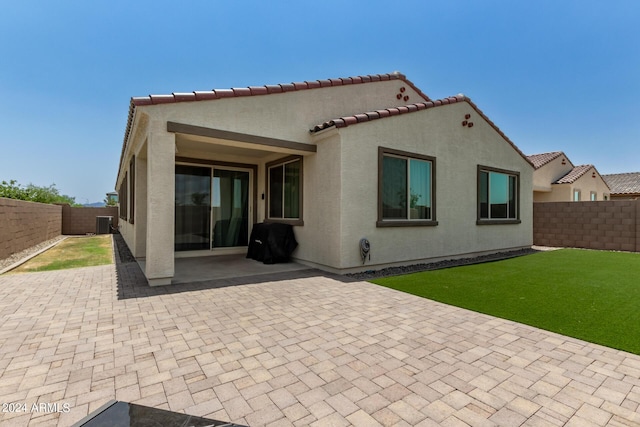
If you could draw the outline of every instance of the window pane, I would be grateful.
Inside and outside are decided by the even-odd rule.
[[[210,218],[211,172],[210,168],[176,165],[175,170],[175,251],[210,249]]]
[[[431,219],[431,162],[411,159],[409,167],[410,171],[410,219]]]
[[[300,202],[299,198],[300,192],[300,160],[283,165],[285,174],[284,185],[284,218],[299,218],[299,208]]]
[[[517,219],[517,184],[515,176],[509,176],[509,218],[513,219]]]
[[[283,191],[283,173],[284,169],[282,165],[280,165],[269,169],[269,217],[274,218],[282,218],[283,213],[282,209]]]
[[[480,218],[489,218],[488,198],[489,186],[488,184],[489,180],[489,176],[488,172],[481,171],[480,176]]]
[[[507,218],[508,186],[508,175],[494,172],[490,172],[489,182],[490,186],[489,194],[490,200],[491,218]]]
[[[407,160],[398,158],[385,156],[383,158],[383,182],[382,201],[383,219],[407,219]]]
[[[218,169],[214,169],[214,200],[218,200],[213,206],[213,247],[220,247],[246,246],[248,242],[248,234],[249,212],[248,206],[249,200],[249,172]]]

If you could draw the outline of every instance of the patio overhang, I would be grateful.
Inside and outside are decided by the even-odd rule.
[[[552,187],[548,186],[534,185],[533,187],[533,191],[536,192],[552,192]]]
[[[206,143],[217,153],[239,154],[257,158],[264,157],[273,153],[278,153],[302,155],[308,155],[316,153],[317,149],[316,145],[249,134],[168,121],[167,126],[167,131],[176,135],[176,148],[180,153],[181,149],[187,151],[194,148],[194,144],[199,144],[199,149],[203,149],[201,143]]]

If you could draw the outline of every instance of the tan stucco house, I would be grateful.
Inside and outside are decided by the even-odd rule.
[[[600,201],[609,199],[610,190],[603,178],[592,164],[575,166],[562,151],[551,152],[531,155],[527,156],[535,169],[533,176],[533,202],[582,201]]]
[[[292,256],[297,262],[335,272],[343,273],[523,248],[532,245],[532,166],[522,152],[464,95],[433,101],[400,73],[387,74],[132,98],[116,184],[120,197],[121,233],[136,258],[144,261],[144,273],[152,286],[172,283],[175,257],[245,253],[253,224],[264,222],[283,222],[292,225],[298,245]],[[359,242],[364,237],[371,243],[370,258],[362,260]]]
[[[603,178],[611,190],[610,195],[611,200],[637,200],[640,196],[640,172],[627,173],[609,174],[603,175]]]

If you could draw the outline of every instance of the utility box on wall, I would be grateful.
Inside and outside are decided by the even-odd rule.
[[[98,230],[98,217],[111,217],[111,227],[107,227],[103,234],[110,233],[112,229],[117,229],[118,223],[118,207],[72,207],[64,204],[62,212],[62,235],[72,235],[101,234]]]
[[[96,234],[108,234],[111,232],[111,228],[113,221],[113,217],[111,216],[96,216]]]

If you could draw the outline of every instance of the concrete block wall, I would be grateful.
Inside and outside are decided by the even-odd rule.
[[[62,206],[30,202],[4,198],[0,198],[0,259],[4,259],[16,253],[58,236],[62,234]]]
[[[118,222],[118,207],[101,207],[97,208],[91,207],[72,207],[65,204],[62,208],[62,234],[67,235],[83,235],[96,232],[96,216],[113,216],[113,226],[117,228]]]
[[[633,200],[624,201],[568,202],[534,203],[533,238],[535,245],[565,247],[572,247],[607,250],[615,250],[640,252],[640,201]]]

